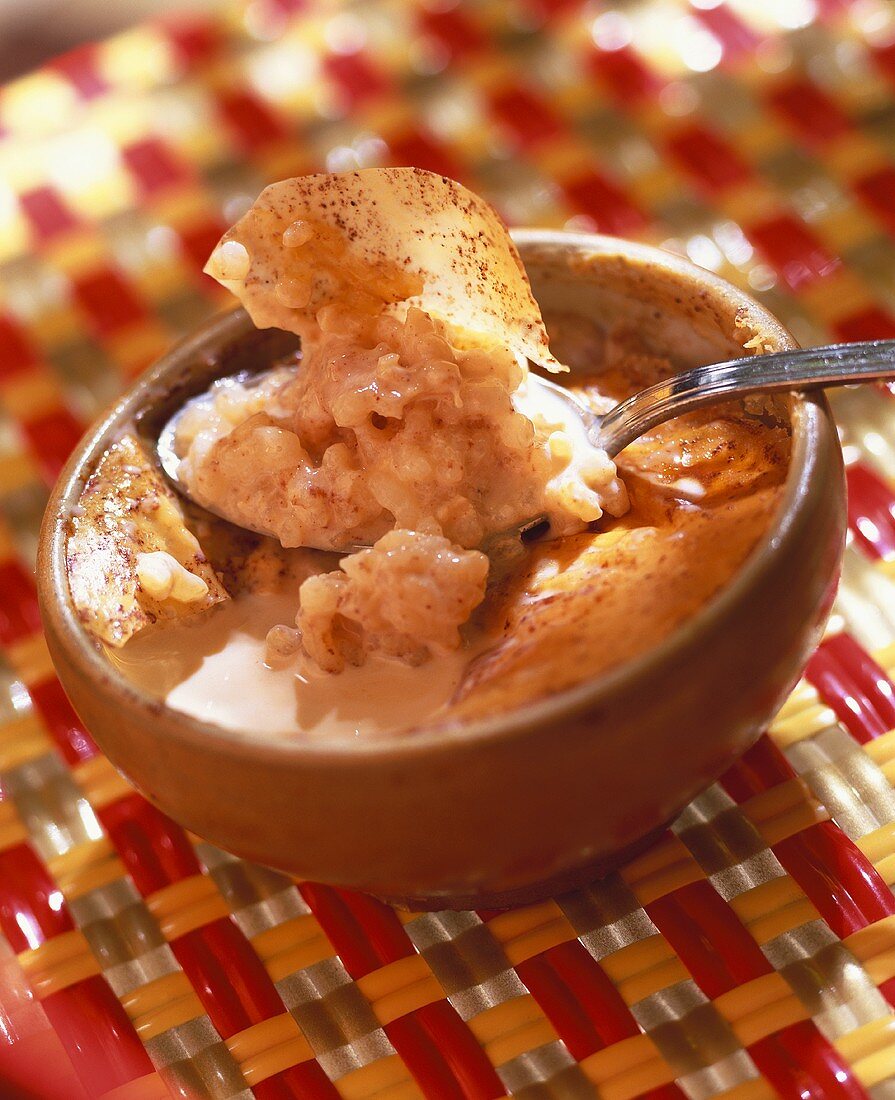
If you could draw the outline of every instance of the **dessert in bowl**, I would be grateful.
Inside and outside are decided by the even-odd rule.
[[[668,423],[609,463],[544,404],[519,360],[572,367],[564,381],[601,407],[667,373],[753,350],[793,346],[781,325],[745,295],[706,273],[657,250],[588,235],[523,230],[514,237],[551,336],[549,351],[525,283],[503,319],[483,305],[462,334],[444,318],[446,297],[396,312],[367,309],[361,323],[330,310],[319,332],[294,330],[308,286],[282,287],[291,334],[278,316],[224,315],[187,340],[147,375],[80,446],[55,490],[42,538],[41,585],[49,643],[66,688],[102,748],[150,799],[194,831],[246,857],[315,878],[427,907],[508,904],[581,883],[643,844],[754,740],[790,688],[817,639],[832,598],[844,529],[841,459],[824,398],[797,396],[735,403]],[[146,455],[169,415],[212,383],[264,365],[278,368],[256,385],[241,380],[218,388],[181,425],[186,480],[200,503],[262,533],[251,533],[188,507],[184,514]],[[256,314],[243,257],[231,248],[217,263]],[[552,536],[524,545],[505,533],[535,513],[549,518]],[[382,278],[394,301],[421,294],[418,283]],[[351,542],[373,545],[341,558],[332,551]],[[316,369],[329,385],[307,394]]]

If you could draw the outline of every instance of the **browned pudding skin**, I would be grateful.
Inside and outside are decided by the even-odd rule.
[[[790,433],[773,414],[782,412],[782,403],[758,402],[747,412],[740,403],[703,410],[669,422],[630,446],[617,460],[630,496],[632,509],[618,521],[605,517],[596,532],[538,544],[493,587],[477,626],[503,634],[498,644],[474,659],[444,718],[450,722],[487,716],[560,691],[639,655],[658,643],[716,593],[732,577],[766,529],[780,499],[790,457]],[[619,400],[669,374],[669,362],[644,354],[636,334],[622,331],[606,336],[577,317],[547,317],[553,353],[577,370],[575,386],[598,385],[600,392]]]

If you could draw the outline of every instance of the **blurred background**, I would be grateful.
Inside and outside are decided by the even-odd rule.
[[[51,57],[80,45],[106,36],[152,16],[174,10],[179,12],[202,11],[223,7],[226,0],[73,0],[0,0],[0,82],[27,72]]]

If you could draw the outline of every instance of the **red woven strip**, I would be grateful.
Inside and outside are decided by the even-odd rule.
[[[25,841],[0,852],[0,928],[15,953],[38,947],[45,941],[74,927],[60,892],[53,879],[34,851]]]
[[[750,1046],[749,1053],[762,1073],[783,1100],[866,1100],[867,1095],[848,1064],[822,1035],[811,1021],[804,1021],[791,1026]]]
[[[106,268],[81,277],[73,283],[73,297],[89,318],[96,332],[101,336],[112,335],[147,318],[145,304],[121,273],[112,268]]]
[[[637,1034],[638,1028],[633,1016],[615,986],[582,945],[576,940],[550,949],[541,955],[518,964],[516,969],[519,976],[544,1011],[574,1058],[579,1061],[605,1046]]]
[[[2,596],[0,603],[0,645],[7,647],[22,639],[39,631],[41,623],[36,589],[32,577],[14,558],[0,563],[0,592]]]
[[[751,227],[746,227],[747,235],[791,290],[796,291],[816,280],[827,276],[841,267],[841,261],[829,253],[810,229],[793,215],[783,214]]]
[[[107,92],[110,87],[100,71],[97,61],[98,47],[94,44],[88,44],[70,51],[52,60],[49,64],[49,68],[56,71],[70,82],[82,99],[89,100]]]
[[[895,234],[895,167],[886,164],[886,166],[860,179],[853,185],[856,193],[874,212],[885,224],[890,233]]]
[[[153,1066],[124,1009],[104,979],[99,976],[94,976],[44,998],[42,1004],[78,1075],[92,1096],[101,1096],[106,1092],[152,1072]]]
[[[0,315],[0,380],[13,377],[37,365],[38,358],[24,329],[10,317]]]
[[[190,265],[195,268],[195,274],[200,275],[204,266],[226,227],[222,222],[212,216],[207,220],[181,230],[179,235],[185,255]],[[210,277],[202,275],[202,282],[208,281],[209,290],[215,286]]]
[[[34,241],[38,246],[42,246],[71,231],[79,225],[79,220],[64,202],[56,189],[49,186],[40,186],[20,195],[19,200],[21,208],[29,224]]]
[[[138,185],[142,199],[151,199],[161,192],[172,187],[189,183],[193,178],[192,170],[176,156],[168,145],[157,138],[148,137],[122,149],[122,158]]]
[[[824,144],[852,130],[849,120],[835,101],[810,80],[804,77],[794,77],[784,85],[776,88],[768,95],[768,102],[788,123],[803,140],[812,145]]]
[[[443,1000],[388,1024],[384,1030],[426,1096],[472,1096],[484,1098],[503,1094],[503,1087],[480,1045],[452,1007]],[[351,976],[356,979],[386,964],[414,953],[415,949],[393,911],[371,897],[312,883],[302,883],[300,890]],[[467,1093],[457,1092],[462,1083],[475,1089]]]
[[[591,217],[599,231],[620,236],[637,232],[645,226],[646,220],[644,216],[616,185],[594,171],[590,171],[574,180],[566,183],[564,189],[571,205],[579,212]]]
[[[171,947],[178,961],[188,976],[198,996],[214,1025],[225,1039],[259,1022],[282,1013],[283,1004],[259,958],[239,929],[227,918],[221,918],[172,940]]]
[[[56,744],[66,763],[70,766],[91,759],[100,751],[81,723],[57,679],[54,677],[38,684],[30,685],[28,690],[34,705],[41,717],[45,728]]]
[[[454,179],[462,180],[465,174],[463,167],[448,149],[429,135],[417,130],[413,130],[399,138],[393,139],[390,144],[390,163],[395,166],[412,165]]]
[[[703,126],[694,124],[674,135],[668,142],[668,149],[671,156],[708,192],[717,193],[727,188],[741,183],[751,176],[751,170],[732,144],[727,142]]]
[[[846,472],[848,491],[847,495],[848,523],[860,547],[873,558],[889,558],[895,556],[895,494],[886,482],[869,466],[861,461],[850,465]]]
[[[525,88],[518,86],[502,90],[491,97],[490,110],[502,128],[510,134],[518,147],[524,150],[531,150],[561,133],[564,128],[562,121],[546,102]]]
[[[715,998],[743,983],[772,971],[771,967],[758,945],[726,901],[722,898],[708,881],[702,880],[678,889],[646,906],[646,912],[680,958],[706,996]]]
[[[833,708],[840,720],[859,742],[864,743],[886,732],[895,725],[895,686],[884,671],[862,647],[848,634],[842,633],[824,641],[810,661],[805,676],[817,689],[822,699]]]
[[[783,866],[812,902],[836,934],[841,937],[895,912],[895,900],[873,865],[832,821],[813,824],[773,846],[772,850]],[[795,773],[780,751],[767,737],[763,737],[721,780],[732,797],[741,802],[792,778]]]
[[[22,429],[29,442],[37,464],[43,476],[49,485],[54,484],[69,456],[83,434],[83,426],[66,408],[59,408],[42,416],[24,423]]]
[[[721,783],[730,795],[738,802],[744,802],[752,796],[795,777],[797,774],[779,750],[765,734],[722,776]]]
[[[842,938],[872,923],[895,913],[895,901],[890,890],[873,865],[843,832],[831,820],[816,824],[774,845],[773,851],[785,869],[799,885],[836,935]]]
[[[324,60],[324,71],[337,85],[346,102],[345,106],[349,109],[354,109],[386,93],[389,88],[388,81],[362,50],[351,54],[330,54]]]
[[[710,7],[694,6],[693,14],[721,43],[726,58],[732,59],[746,53],[752,53],[757,45],[762,41],[761,37],[747,25],[727,6],[722,3]]]
[[[173,940],[170,946],[209,1017],[224,1040],[256,1023],[283,1014],[285,1007],[261,961],[239,928],[228,918],[221,918]],[[265,1082],[266,1088],[257,1094],[260,1100],[301,1100],[305,1099],[336,1100],[339,1094],[317,1061],[312,1058]]]
[[[283,121],[257,96],[246,90],[235,89],[219,95],[218,106],[222,118],[241,147],[245,152],[252,154],[264,146],[283,139],[287,136],[288,130]]]
[[[172,821],[137,794],[130,794],[100,809],[98,815],[141,894],[145,896],[186,877],[200,873],[200,867],[194,851],[182,828]]]
[[[595,49],[588,59],[590,69],[607,93],[624,106],[631,106],[655,96],[663,85],[655,72],[629,47],[625,46],[615,50]]]
[[[834,336],[843,341],[856,341],[876,339],[895,339],[895,316],[878,306],[873,306],[841,319],[833,327]]]
[[[209,16],[180,15],[164,19],[160,25],[173,48],[178,61],[185,67],[191,67],[199,63],[209,61],[219,50],[225,40],[220,23]]]
[[[895,41],[891,44],[875,48],[870,51],[870,55],[875,61],[882,72],[895,83]]]
[[[486,43],[485,38],[465,12],[456,8],[448,10],[431,10],[423,7],[415,13],[420,31],[435,40],[448,54],[451,59],[466,57],[481,50]]]

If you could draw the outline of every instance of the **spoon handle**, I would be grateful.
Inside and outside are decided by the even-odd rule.
[[[667,420],[692,410],[728,399],[758,392],[791,391],[895,378],[895,340],[877,340],[865,342],[846,343],[756,355],[693,369],[646,388],[618,405],[602,418],[599,428],[599,443],[612,457],[644,433]]]

